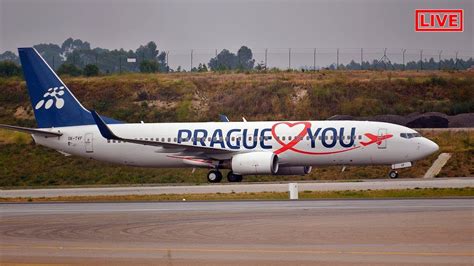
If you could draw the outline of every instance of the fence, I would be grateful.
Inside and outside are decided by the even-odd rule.
[[[303,70],[336,69],[396,69],[400,70],[411,69],[424,70],[447,69],[466,69],[474,65],[473,57],[474,51],[437,50],[429,49],[411,49],[363,48],[253,48],[252,53],[255,61],[254,65],[264,69],[277,69],[284,70],[288,69]],[[92,50],[77,52],[67,61],[82,68],[88,64],[96,64],[102,73],[131,72],[140,72],[140,64],[145,58],[129,52],[120,53],[110,52],[106,54],[97,54]],[[163,63],[170,67],[170,71],[188,71],[201,65],[208,65],[209,61],[220,53],[222,49],[190,49],[188,50],[174,50],[164,51],[166,56]],[[52,56],[44,58],[55,70],[63,63],[60,56]],[[237,55],[236,48],[233,52]]]
[[[351,69],[364,69],[371,68],[402,69],[410,68],[411,69],[464,69],[472,66],[473,51],[459,51],[416,49],[356,48],[347,49],[333,48],[265,48],[261,49],[252,49],[253,57],[256,66],[258,64],[267,69],[275,68],[280,70],[293,69],[317,70],[325,68],[336,69],[341,69],[345,68],[349,65]],[[183,51],[173,50],[167,51],[167,62],[171,69],[176,69],[179,67],[188,71],[200,64],[206,64],[219,53],[219,50],[211,50],[194,49],[187,51]]]

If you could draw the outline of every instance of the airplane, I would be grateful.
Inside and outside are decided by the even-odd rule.
[[[73,155],[113,163],[140,167],[191,168],[208,168],[207,180],[211,183],[218,183],[223,179],[222,169],[228,169],[227,180],[231,182],[241,182],[244,175],[305,175],[310,173],[313,167],[332,165],[391,165],[390,178],[398,178],[398,169],[412,167],[412,162],[422,159],[438,151],[438,145],[412,129],[391,123],[362,121],[252,121],[232,122],[221,116],[223,122],[142,123],[127,123],[103,116],[92,110],[86,109],[34,48],[19,48],[19,54],[30,98],[38,128],[29,128],[0,124],[0,128],[30,133],[37,144],[56,150],[65,155]]]

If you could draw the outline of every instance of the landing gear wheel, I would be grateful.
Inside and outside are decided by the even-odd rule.
[[[222,173],[220,171],[216,170],[213,170],[209,171],[207,176],[208,182],[213,183],[219,183],[222,179]]]
[[[244,176],[235,174],[231,171],[230,171],[227,176],[228,182],[241,182],[243,178],[243,177]]]
[[[394,179],[398,178],[399,175],[397,171],[393,170],[392,169],[389,173],[389,178]]]

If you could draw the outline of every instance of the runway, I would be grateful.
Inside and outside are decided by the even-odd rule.
[[[288,191],[288,183],[223,183],[225,184],[187,185],[170,185],[148,186],[108,187],[76,188],[29,189],[0,190],[0,198],[6,198],[19,197],[28,198],[81,196],[112,196],[135,195],[183,194],[192,193],[200,194],[205,193],[239,193],[246,192],[250,193],[255,192],[284,192]],[[386,179],[331,182],[325,181],[298,182],[299,190],[320,191],[369,190],[399,189],[430,188],[455,188],[474,187],[474,177],[452,177],[450,178],[432,178],[410,179],[398,179],[394,180]]]
[[[54,203],[0,204],[1,215],[0,232],[0,264],[19,263],[47,263],[116,264],[207,265],[243,265],[312,265],[316,264],[339,265],[363,264],[392,265],[409,264],[472,265],[474,261],[474,199],[427,199],[423,200],[330,200],[308,201],[273,201],[130,203]]]

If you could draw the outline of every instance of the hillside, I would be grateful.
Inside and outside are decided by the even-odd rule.
[[[249,120],[287,120],[325,119],[335,115],[368,116],[387,114],[406,115],[415,112],[441,112],[453,115],[474,111],[474,72],[341,72],[328,71],[312,73],[283,72],[277,73],[210,73],[136,74],[117,75],[91,78],[63,78],[67,85],[86,107],[96,109],[102,114],[129,122],[202,121],[217,121],[219,113],[227,114],[231,120],[240,120],[243,115]],[[27,186],[160,183],[199,183],[206,182],[205,176],[206,170],[198,170],[193,174],[191,169],[148,169],[119,166],[73,157],[65,157],[54,151],[32,144],[28,135],[0,130],[0,186]],[[474,132],[443,133],[428,132],[424,134],[437,142],[441,148],[440,152],[454,152],[453,157],[439,175],[446,176],[474,176],[474,146],[472,142]],[[24,82],[17,79],[0,79],[0,123],[31,126],[35,125]],[[378,178],[385,178],[389,167],[370,167],[350,167],[341,174],[341,167],[327,167],[316,169],[306,177],[265,176],[260,177],[252,176],[246,177],[246,181]],[[438,155],[436,154],[416,163],[415,167],[401,171],[402,177],[421,177]]]
[[[64,78],[65,82],[81,102],[88,108],[94,109],[103,114],[128,122],[203,121],[216,121],[219,113],[224,113],[232,120],[240,120],[243,115],[250,120],[292,120],[325,119],[335,115],[368,116],[387,114],[406,115],[415,112],[440,112],[452,115],[463,113],[474,112],[474,72],[427,72],[324,71],[311,73],[291,72],[265,73],[185,73],[163,74],[133,74],[117,75],[89,78]],[[27,125],[34,125],[33,118],[24,81],[16,79],[0,79],[0,123]]]

